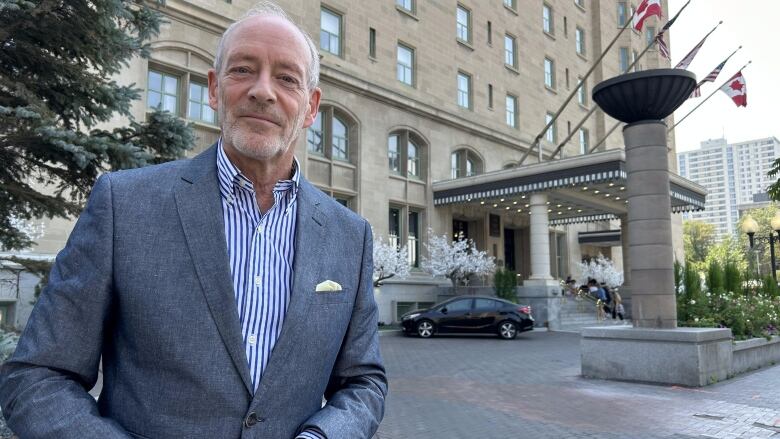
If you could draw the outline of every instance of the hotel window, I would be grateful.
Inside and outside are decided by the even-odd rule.
[[[397,47],[397,79],[401,82],[414,87],[414,49],[411,48],[399,43]]]
[[[548,58],[544,58],[544,80],[545,86],[551,89],[555,89],[555,70],[554,61]]]
[[[588,130],[584,128],[580,128],[579,131],[580,154],[588,154],[589,150],[589,134]]]
[[[389,207],[389,226],[388,235],[389,243],[395,248],[400,248],[401,226],[401,209],[396,207]]]
[[[462,6],[458,4],[456,14],[456,34],[458,39],[462,41],[467,43],[471,42],[471,34],[470,30],[471,26],[471,11]]]
[[[149,70],[147,90],[147,104],[148,108],[159,109],[178,115],[179,88],[179,77],[153,70]]]
[[[451,154],[451,177],[452,179],[476,175],[482,172],[482,161],[473,151],[463,148],[456,151]]]
[[[320,48],[337,56],[341,56],[342,16],[326,8],[321,8],[321,15]]]
[[[493,108],[493,88],[492,84],[488,84],[488,108],[491,109]]]
[[[585,81],[584,82],[582,77],[578,77],[578,102],[580,105],[587,106],[587,85]]]
[[[513,10],[516,10],[517,6],[516,0],[503,0],[503,2],[504,6]]]
[[[625,25],[628,18],[628,9],[627,2],[623,1],[619,1],[617,4],[617,17],[618,21],[617,25],[621,27]]]
[[[396,5],[401,8],[407,11],[407,12],[414,13],[414,9],[415,3],[413,0],[396,0]]]
[[[388,163],[390,171],[397,175],[401,175],[418,180],[422,180],[422,167],[424,151],[424,143],[421,137],[413,132],[406,130],[392,132],[388,138]]]
[[[517,62],[515,54],[516,52],[516,38],[510,35],[505,34],[504,43],[505,41],[505,48],[504,52],[505,56],[505,64],[513,68],[517,68]]]
[[[543,4],[543,31],[549,34],[554,34],[554,23],[553,12],[552,7],[547,4]]]
[[[407,239],[408,262],[410,267],[419,267],[420,257],[420,212],[409,209],[408,214]]]
[[[517,128],[517,97],[507,94],[506,99],[506,124],[513,128]]]
[[[471,109],[471,76],[467,74],[462,72],[458,72],[457,79],[457,101],[459,106],[467,109]]]
[[[645,42],[647,46],[650,46],[653,42],[655,38],[656,34],[656,28],[653,26],[647,26],[645,30],[645,34],[646,40]]]
[[[619,47],[619,65],[620,73],[626,73],[628,69],[629,63],[629,49],[626,47]]]
[[[195,82],[191,82],[189,87],[188,108],[188,118],[192,120],[197,120],[212,124],[216,124],[216,115],[212,108],[209,106],[208,99],[208,88],[206,84],[202,84]]]
[[[545,134],[545,138],[548,142],[553,144],[556,143],[557,135],[557,130],[556,123],[554,122],[547,130]],[[545,126],[550,123],[553,119],[553,114],[549,113],[546,113],[545,118]]]
[[[636,63],[638,56],[638,54],[636,50],[632,50],[631,64],[633,64],[633,69],[635,72],[639,70],[639,65],[640,64]]]
[[[585,1],[583,0],[574,0],[575,4],[580,7],[584,9],[585,7]]]
[[[312,154],[342,161],[350,161],[350,134],[355,128],[355,124],[351,122],[337,110],[332,107],[327,106],[323,106],[318,113],[313,124],[307,130],[307,150]]]
[[[584,56],[586,52],[585,38],[585,34],[584,30],[579,27],[577,27],[575,31],[575,39],[576,49],[577,53]]]

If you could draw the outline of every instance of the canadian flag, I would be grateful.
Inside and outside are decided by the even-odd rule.
[[[645,20],[652,16],[657,16],[660,18],[662,15],[661,0],[642,0],[635,13],[633,19],[633,26],[637,31],[641,31]]]
[[[720,88],[720,90],[727,94],[734,102],[738,107],[741,106],[747,107],[746,83],[744,77],[740,71],[727,81],[725,85]]]

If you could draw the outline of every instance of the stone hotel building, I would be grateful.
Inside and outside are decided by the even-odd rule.
[[[370,221],[375,235],[408,245],[412,276],[402,280],[391,279],[376,293],[382,321],[388,323],[412,307],[437,301],[447,280],[432,278],[420,270],[428,228],[437,234],[464,235],[497,259],[497,265],[517,270],[522,293],[535,307],[538,322],[555,321],[557,317],[546,308],[558,290],[558,279],[577,274],[574,264],[585,257],[602,253],[625,265],[620,222],[626,227],[625,159],[622,134],[615,121],[598,109],[580,128],[578,124],[592,107],[591,90],[596,83],[624,72],[643,51],[662,24],[653,16],[642,33],[627,28],[586,81],[582,79],[633,12],[638,1],[590,0],[279,0],[279,4],[310,33],[321,49],[323,103],[316,124],[300,137],[296,149],[305,176],[315,185]],[[217,115],[207,105],[206,79],[221,32],[254,4],[249,0],[168,0],[158,10],[167,17],[148,59],[135,59],[118,80],[143,88],[145,97],[132,108],[136,118],[143,119],[150,108],[160,106],[194,123],[198,138],[195,154],[213,144],[219,137]],[[702,188],[672,174],[672,208],[677,212],[702,208],[704,194]],[[56,220],[48,225],[33,254],[53,256],[63,246],[72,223]],[[541,155],[536,149],[521,162],[530,145],[571,93],[573,98],[541,140]],[[653,45],[637,62],[635,70],[670,66]],[[674,214],[676,247],[682,249],[678,214]],[[670,166],[676,165],[674,139],[670,137]],[[550,157],[561,143],[561,153]]]

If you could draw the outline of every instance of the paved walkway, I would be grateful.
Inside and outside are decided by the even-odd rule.
[[[780,438],[780,367],[768,368],[700,389],[593,380],[580,377],[579,334],[532,331],[510,341],[480,337],[436,337],[426,340],[388,334],[381,337],[382,350],[390,380],[390,392],[385,418],[376,437],[382,439],[427,438],[603,438],[658,439],[725,438]]]

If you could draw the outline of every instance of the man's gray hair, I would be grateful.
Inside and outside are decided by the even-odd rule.
[[[292,20],[282,8],[272,1],[261,1],[228,27],[222,35],[218,44],[214,64],[215,71],[219,74],[223,66],[225,48],[225,44],[229,36],[240,23],[249,18],[259,16],[269,16],[281,18],[293,25],[300,33],[303,37],[309,50],[310,60],[306,69],[306,79],[307,91],[311,92],[316,88],[319,82],[319,75],[320,69],[319,54],[315,44],[312,39],[304,29]]]

